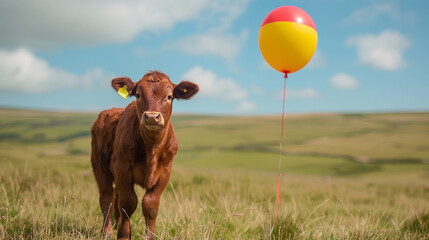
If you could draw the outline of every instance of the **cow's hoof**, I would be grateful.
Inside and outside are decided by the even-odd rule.
[[[113,229],[110,225],[110,227],[107,227],[103,229],[103,235],[105,235],[107,237],[112,238],[113,236]]]

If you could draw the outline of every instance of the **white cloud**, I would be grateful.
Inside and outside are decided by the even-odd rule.
[[[386,30],[377,35],[360,35],[352,37],[347,40],[346,44],[350,46],[356,46],[359,59],[361,63],[369,65],[374,68],[385,70],[396,70],[405,66],[406,62],[403,58],[403,52],[410,47],[410,39],[396,31]]]
[[[402,8],[400,9],[396,4],[392,3],[383,3],[379,4],[375,4],[358,9],[356,9],[353,13],[340,22],[344,25],[349,24],[354,24],[358,23],[360,24],[365,23],[369,23],[376,22],[377,18],[384,17],[388,17],[389,19],[393,19],[399,21],[413,21],[415,18],[415,13],[410,11],[406,11]]]
[[[245,10],[250,2],[250,0],[233,0],[235,1],[227,0],[220,0],[212,1],[214,0],[210,1],[209,0],[209,4],[208,8],[212,11],[208,15],[209,17],[208,21],[212,21],[209,16],[212,14],[218,15],[217,18],[216,25],[210,30],[222,32],[229,29],[231,25]]]
[[[318,98],[321,96],[320,95],[314,88],[310,87],[303,89],[286,89],[285,98],[288,99],[311,99]],[[281,100],[283,99],[283,91],[279,92],[275,95],[275,97],[276,99]]]
[[[180,39],[175,43],[174,43],[169,46],[177,48],[183,52],[194,55],[203,55],[207,54],[217,56],[222,58],[230,62],[237,56],[244,44],[247,39],[248,35],[248,30],[244,30],[238,35],[228,34],[216,32],[212,32],[200,34],[192,35]]]
[[[195,66],[184,74],[183,79],[191,81],[196,83],[199,85],[199,89],[198,97],[212,97],[216,99],[221,101],[232,102],[237,102],[238,104],[236,108],[241,110],[246,111],[254,109],[256,105],[247,99],[248,93],[246,89],[231,78],[225,78],[219,77],[213,72],[209,70],[206,70],[199,66]]]
[[[322,53],[317,49],[314,54],[312,58],[306,67],[310,69],[317,69],[324,68],[326,65],[326,61]]]
[[[254,94],[258,96],[265,96],[267,95],[267,91],[261,87],[255,84],[252,84],[251,86],[252,94]]]
[[[26,46],[32,48],[47,48],[67,44],[81,44],[86,45],[120,43],[130,41],[143,31],[150,31],[157,32],[171,29],[177,23],[205,18],[207,23],[216,23],[218,30],[228,29],[231,24],[244,10],[247,6],[248,0],[237,1],[232,4],[225,0],[164,0],[160,1],[144,0],[127,0],[123,1],[103,0],[86,1],[82,0],[67,0],[61,1],[40,0],[36,1],[0,1],[0,17],[9,21],[0,21],[0,31],[3,35],[0,39],[0,45],[4,47],[11,47]]]
[[[64,89],[75,88],[87,89],[94,85],[98,85],[102,81],[110,80],[111,76],[106,74],[100,69],[92,69],[82,76],[79,76],[61,69],[52,67],[45,60],[38,58],[29,50],[24,48],[21,48],[14,51],[8,51],[0,50],[0,89],[3,90],[17,92],[21,92],[38,93]]]
[[[335,75],[330,79],[330,83],[335,87],[340,89],[344,89],[349,90],[357,88],[359,84],[358,80],[352,76],[344,73],[339,73]]]
[[[256,106],[257,107],[255,103],[247,100],[242,100],[235,108],[235,110],[238,112],[248,112],[252,110],[256,109]]]
[[[202,67],[196,66],[191,69],[184,74],[183,79],[186,80],[192,81],[198,84],[200,89],[198,95],[202,97],[213,97],[225,101],[229,101],[245,99],[247,96],[247,91],[241,86],[237,83],[231,78],[220,78],[213,71],[203,69]]]
[[[311,99],[320,97],[320,95],[314,88],[310,87],[308,88],[298,90],[286,89],[286,98],[289,99]]]
[[[166,45],[167,48],[172,48],[177,49],[185,53],[193,55],[210,55],[223,58],[231,64],[235,58],[239,53],[247,40],[248,36],[248,30],[242,30],[241,32],[233,34],[227,33],[235,19],[243,13],[250,1],[251,0],[238,0],[234,1],[226,0],[217,0],[215,1],[209,1],[208,6],[209,11],[203,11],[199,20],[200,25],[203,24],[205,29],[209,29],[205,32],[186,36]]]

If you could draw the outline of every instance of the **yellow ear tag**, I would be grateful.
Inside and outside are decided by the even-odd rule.
[[[127,99],[127,98],[129,94],[127,90],[127,85],[125,85],[117,91],[118,94],[124,98]]]
[[[183,89],[183,93],[184,91],[186,94],[187,90],[188,89]]]

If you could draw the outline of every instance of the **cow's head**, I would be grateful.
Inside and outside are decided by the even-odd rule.
[[[139,82],[133,82],[129,77],[120,77],[112,80],[112,86],[118,93],[123,92],[127,95],[136,97],[137,115],[142,131],[148,133],[154,134],[159,132],[166,126],[170,119],[172,110],[172,103],[174,99],[190,99],[193,95],[197,93],[199,89],[198,85],[187,81],[183,81],[176,85],[172,83],[166,74],[156,71],[149,71]]]

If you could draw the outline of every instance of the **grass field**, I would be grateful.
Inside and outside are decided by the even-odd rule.
[[[174,165],[170,183],[162,196],[157,228],[160,239],[429,239],[429,113],[394,113],[390,114],[319,114],[291,115],[286,117],[282,169],[285,175],[282,179],[278,223],[273,227],[278,175],[280,116],[233,117],[219,116],[175,115],[173,121],[180,146]],[[89,163],[90,143],[89,129],[97,114],[58,113],[0,109],[0,239],[105,239],[101,234],[102,217],[98,204],[98,192]],[[139,205],[132,218],[133,239],[143,239],[145,230],[141,207]],[[140,199],[145,191],[136,187]]]

